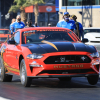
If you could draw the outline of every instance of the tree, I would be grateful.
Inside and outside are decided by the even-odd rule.
[[[20,13],[21,17],[21,20],[25,23],[26,22],[26,18],[25,7],[26,7],[30,6],[35,5],[35,10],[34,11],[35,17],[39,16],[38,15],[38,4],[43,4],[44,2],[44,0],[14,0],[13,5],[12,4],[9,10],[9,13],[14,12],[14,13],[20,10],[21,14]],[[36,20],[35,20],[36,22],[38,21]],[[38,18],[36,18],[34,18],[36,19]]]

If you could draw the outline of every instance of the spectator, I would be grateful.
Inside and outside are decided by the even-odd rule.
[[[49,22],[48,27],[51,27],[51,24]]]
[[[12,28],[11,29],[11,33],[15,32],[17,29],[24,28],[25,26],[25,25],[21,20],[21,16],[19,15],[17,15],[16,19],[16,23],[15,21],[11,26]]]
[[[83,27],[81,23],[79,22],[77,22],[76,18],[77,20],[77,16],[75,15],[73,15],[71,16],[73,20],[74,20],[76,25],[76,29],[75,32],[77,36],[81,39],[81,37],[84,38],[83,31]]]
[[[14,18],[13,18],[10,25],[10,31],[12,28],[12,26],[11,28],[12,24],[17,20]],[[13,34],[11,31],[11,36]]]
[[[92,25],[90,23],[88,27],[92,27]]]
[[[70,20],[69,18],[70,16],[68,12],[64,12],[63,20],[64,18],[64,20],[59,21],[56,26],[59,27],[67,28],[73,31],[75,30],[73,29],[76,29],[75,21],[74,20]]]
[[[26,22],[26,24],[25,28],[28,27],[34,27],[32,24],[31,18],[30,20]]]
[[[36,27],[40,27],[37,25],[37,22],[34,22],[36,23],[32,26]]]

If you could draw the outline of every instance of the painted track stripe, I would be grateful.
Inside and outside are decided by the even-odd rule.
[[[8,99],[6,98],[0,97],[0,100],[10,100],[12,99]]]

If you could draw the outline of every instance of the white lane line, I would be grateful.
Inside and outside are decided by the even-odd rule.
[[[1,68],[0,70],[0,75],[1,73]]]
[[[0,100],[10,100],[12,99],[8,99],[1,97],[0,97]]]

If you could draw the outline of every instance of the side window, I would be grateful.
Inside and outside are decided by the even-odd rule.
[[[14,39],[17,44],[21,43],[20,42],[20,33],[21,32],[17,31],[14,36]]]

